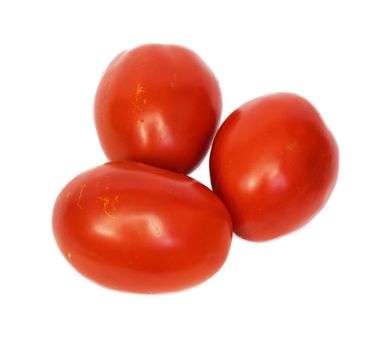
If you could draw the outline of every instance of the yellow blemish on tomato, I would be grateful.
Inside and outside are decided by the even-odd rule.
[[[286,148],[288,151],[292,151],[297,148],[297,143],[295,142],[291,142],[293,143],[289,143]]]
[[[113,201],[108,197],[106,196],[102,197],[100,196],[96,198],[102,202],[102,208],[104,212],[107,216],[111,218],[115,218],[115,216],[111,214],[115,211],[116,211],[116,204],[119,200],[119,195],[115,196]]]
[[[142,105],[145,105],[147,101],[144,94],[145,94],[145,88],[139,83],[137,83],[135,91],[135,99],[132,101],[131,101],[133,108],[133,113],[138,113],[142,111]]]
[[[139,96],[144,93],[144,87],[139,83],[137,83],[136,90],[136,98],[137,100]]]
[[[171,79],[170,84],[171,88],[174,88],[176,84],[177,76],[176,72],[175,74],[174,72],[172,80]]]
[[[80,184],[80,190],[79,195],[76,201],[76,206],[80,208],[82,210],[83,208],[81,204],[81,202],[83,195],[85,189],[87,185],[86,184],[82,184],[81,186]]]

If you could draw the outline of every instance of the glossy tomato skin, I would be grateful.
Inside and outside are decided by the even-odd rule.
[[[308,101],[297,95],[289,93],[278,93],[260,97],[246,103],[233,112],[225,121],[218,131],[211,151],[210,162],[211,180],[213,189],[223,200],[232,215],[234,231],[243,238],[254,241],[265,241],[293,231],[305,224],[324,206],[335,185],[338,172],[338,148],[335,140],[317,111]]]
[[[186,176],[139,163],[126,161],[107,163],[80,174],[64,187],[56,201],[53,213],[53,229],[58,246],[66,258],[79,272],[100,284],[118,290],[143,293],[156,293],[180,290],[196,285],[213,275],[223,264],[227,256],[231,243],[232,231],[230,215],[220,199],[205,186]]]
[[[148,44],[120,53],[109,65],[98,87],[95,99],[95,122],[101,145],[108,159],[113,161],[126,160],[137,161],[178,172],[188,173],[196,167],[207,152],[219,122],[222,105],[220,89],[216,78],[200,57],[189,49],[174,45]]]

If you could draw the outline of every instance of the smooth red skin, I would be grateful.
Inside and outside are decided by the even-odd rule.
[[[235,233],[246,239],[254,241],[265,241],[293,231],[305,224],[324,206],[335,185],[338,172],[338,148],[334,138],[327,128],[318,112],[307,100],[294,94],[286,93],[279,93],[261,97],[248,102],[237,109],[225,120],[214,140],[210,158],[210,165],[212,188],[223,200],[231,213]]]
[[[222,104],[220,89],[217,80],[208,67],[198,55],[184,47],[172,45],[150,44],[120,53],[110,64],[103,76],[98,88],[95,100],[95,122],[101,145],[109,161],[132,160],[183,173],[188,173],[196,167],[207,152],[220,119]]]
[[[79,272],[104,286],[123,291],[146,293],[156,293],[180,290],[196,285],[213,275],[223,264],[230,248],[232,233],[231,219],[227,210],[219,198],[205,186],[184,175],[138,163],[125,161],[104,164],[79,175],[66,185],[56,200],[53,215],[53,229],[58,246],[66,258]]]

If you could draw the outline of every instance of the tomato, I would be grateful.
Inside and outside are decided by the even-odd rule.
[[[213,275],[224,263],[230,247],[232,234],[231,219],[227,210],[219,198],[208,188],[187,176],[135,162],[124,161],[108,163],[94,168],[79,175],[66,185],[57,198],[53,213],[53,229],[57,243],[65,257],[79,272],[100,284],[115,289],[133,292],[154,293],[179,290],[196,285]]]
[[[126,160],[137,161],[178,172],[188,173],[196,167],[207,152],[219,122],[222,104],[219,86],[214,75],[198,55],[186,48],[173,45],[149,44],[120,53],[109,65],[98,87],[95,99],[95,122],[101,145],[108,159],[113,161]]]
[[[297,229],[309,221],[325,204],[335,186],[338,170],[338,150],[336,142],[316,109],[305,98],[289,93],[279,93],[261,97],[248,102],[237,109],[226,119],[215,138],[210,158],[211,183],[214,191],[221,197],[231,213],[235,233],[248,240],[259,241],[269,240]]]

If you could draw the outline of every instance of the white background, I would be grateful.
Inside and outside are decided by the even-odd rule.
[[[199,1],[12,1],[3,0],[0,5],[0,150],[1,154],[0,249],[0,349],[259,349],[377,349],[377,185],[377,51],[377,11],[373,7],[374,1],[225,1],[221,2]],[[56,196],[64,184],[80,172],[105,161],[95,133],[92,111],[94,93],[102,73],[111,59],[121,50],[149,42],[174,43],[187,46],[199,53],[217,75],[223,92],[223,119],[240,104],[259,95],[279,91],[296,92],[308,98],[319,110],[338,140],[341,154],[340,173],[336,189],[324,210],[307,226],[291,235],[266,243],[258,244],[235,238],[226,264],[213,278],[199,286],[180,293],[149,296],[115,292],[98,286],[79,275],[63,258],[56,246],[51,229],[51,211]],[[209,186],[208,163],[207,159],[192,175]]]

